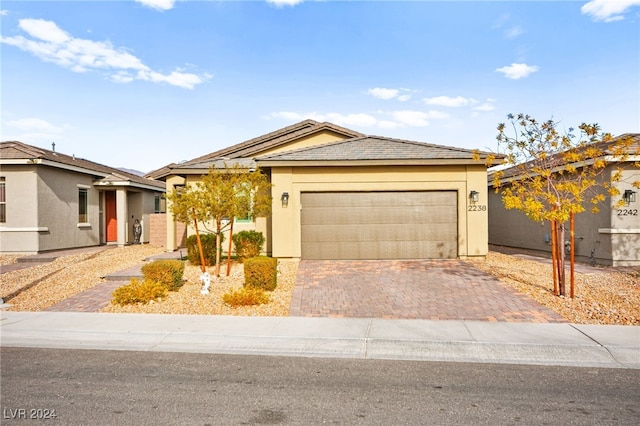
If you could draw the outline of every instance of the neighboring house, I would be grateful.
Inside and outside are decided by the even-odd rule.
[[[148,216],[163,209],[165,184],[117,169],[75,157],[14,141],[0,142],[0,253],[37,253],[53,250],[112,244],[121,246],[134,242],[133,228],[136,218],[143,224],[141,242],[149,241]]]
[[[166,181],[168,193],[178,186],[196,183],[211,166],[223,167],[237,163],[259,168],[268,175],[272,184],[272,217],[236,225],[233,230],[254,229],[263,232],[267,239],[266,252],[273,257],[303,259],[424,259],[461,258],[486,255],[488,250],[487,200],[486,185],[487,174],[485,162],[488,154],[458,148],[366,135],[332,124],[308,120],[180,164],[171,164],[146,176]],[[181,235],[175,235],[179,227],[167,213],[167,248],[170,252],[178,247]]]
[[[616,184],[621,194],[613,198],[607,194],[605,200],[599,206],[600,211],[596,214],[590,213],[590,207],[586,205],[586,211],[575,215],[575,252],[577,261],[614,266],[640,266],[640,199],[637,195],[638,189],[633,187],[633,181],[640,181],[640,171],[633,163],[640,161],[640,134],[625,134],[617,137],[609,143],[599,143],[601,150],[606,154],[605,159],[609,164],[599,178],[601,182],[610,181],[613,173],[618,166],[622,169],[622,180]],[[523,212],[514,209],[508,210],[504,208],[501,195],[495,192],[491,176],[489,179],[489,244],[518,248],[550,253],[551,249],[549,222],[539,223],[527,218]],[[613,157],[607,147],[620,139],[629,137],[633,139],[629,157],[622,163],[619,158]],[[514,168],[504,170],[506,178],[515,177]],[[626,196],[628,200],[622,208],[615,205]],[[568,244],[569,235],[567,231],[565,245]]]

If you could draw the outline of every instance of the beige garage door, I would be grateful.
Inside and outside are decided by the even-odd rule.
[[[423,192],[341,192],[301,193],[301,221],[302,259],[440,259],[457,257],[457,193],[453,191],[427,191]]]

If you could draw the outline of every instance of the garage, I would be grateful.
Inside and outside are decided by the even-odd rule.
[[[457,258],[458,244],[457,191],[394,191],[390,192],[301,192],[301,259],[326,260],[340,259],[347,260],[402,259],[436,259]]]

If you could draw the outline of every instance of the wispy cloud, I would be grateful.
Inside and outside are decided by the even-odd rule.
[[[366,128],[376,127],[386,129],[392,129],[402,127],[422,127],[429,126],[431,120],[444,119],[449,117],[449,115],[439,111],[400,110],[396,111],[378,111],[377,113],[380,117],[364,113],[345,114],[335,113],[299,113],[286,111],[270,113],[270,118],[279,118],[291,121],[299,121],[307,119],[312,119],[319,122],[328,121],[339,125]]]
[[[23,131],[38,132],[43,132],[58,133],[64,130],[62,128],[54,125],[45,120],[37,118],[30,117],[16,120],[12,120],[5,122],[6,126],[16,128]]]
[[[640,6],[640,0],[592,0],[582,6],[581,11],[583,14],[590,15],[594,21],[603,21],[608,23],[611,22],[623,20],[624,18],[623,14],[629,9],[634,6]]]
[[[284,112],[273,112],[270,117],[281,118],[292,121],[298,121],[308,119],[310,119],[321,122],[327,121],[335,124],[347,126],[349,125],[354,126],[371,127],[376,125],[377,119],[369,114],[359,113],[353,114],[327,113],[325,114],[313,112],[309,113],[301,113],[282,111]]]
[[[446,96],[436,96],[438,97],[424,98],[423,102],[428,105],[432,105],[448,107],[461,107],[466,106],[475,101],[469,98],[465,98],[461,96],[452,97]]]
[[[503,14],[497,18],[493,25],[493,29],[501,30],[505,38],[510,39],[516,38],[525,32],[522,26],[511,24],[512,17],[508,14]]]
[[[473,107],[472,117],[476,117],[480,115],[481,113],[485,112],[489,112],[495,110],[495,105],[496,99],[490,98],[488,98],[482,103]]]
[[[9,11],[5,9],[1,9],[3,10],[0,10],[0,16],[5,16],[9,15]]]
[[[504,74],[506,78],[517,80],[523,78],[525,78],[539,70],[539,66],[531,66],[524,63],[513,63],[509,66],[507,66],[496,69],[496,71]]]
[[[290,6],[294,6],[303,2],[305,0],[267,0],[267,3],[272,4],[278,7]]]
[[[176,0],[135,0],[135,2],[139,3],[145,6],[158,10],[163,11],[172,9],[174,7]]]
[[[411,97],[409,89],[400,89],[378,88],[374,88],[372,89],[368,89],[367,93],[376,98],[386,100],[395,99],[401,101],[408,101]]]
[[[188,89],[192,89],[212,77],[208,74],[198,75],[177,69],[167,74],[152,70],[124,48],[115,48],[109,41],[98,41],[76,38],[61,29],[53,22],[40,19],[23,19],[19,21],[19,26],[29,37],[20,36],[4,37],[0,36],[0,42],[17,47],[34,55],[46,62],[51,62],[75,72],[85,72],[95,70],[106,70],[111,80],[124,83],[139,80],[162,83]]]

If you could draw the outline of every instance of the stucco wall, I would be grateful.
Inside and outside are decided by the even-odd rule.
[[[44,251],[65,248],[90,246],[99,244],[99,193],[93,186],[92,177],[82,174],[48,167],[38,166],[38,196],[39,202],[38,215],[40,224],[49,228],[49,232],[39,234],[39,250]],[[86,189],[88,196],[88,221],[84,223],[79,223],[79,208],[78,204],[80,187]]]
[[[632,214],[624,215],[616,205],[620,197],[611,198],[607,195],[599,206],[600,212],[596,214],[592,213],[589,206],[585,202],[585,211],[575,216],[575,250],[577,261],[618,266],[640,264],[640,201],[637,201],[635,206],[629,206],[629,210],[638,209],[638,216]],[[517,210],[506,210],[502,202],[502,197],[490,188],[489,197],[489,243],[497,245],[535,250],[550,253],[551,247],[548,241],[551,226],[546,222],[541,224],[533,221]],[[621,191],[632,188],[631,183],[640,177],[639,173],[628,166],[623,181],[617,184]],[[612,170],[610,166],[606,172],[600,176],[600,180],[610,180]],[[565,241],[569,242],[568,225]]]
[[[7,253],[36,253],[38,249],[38,240],[39,226],[37,211],[38,203],[36,192],[38,177],[33,166],[3,165],[0,171],[0,176],[5,177],[6,199],[6,223],[0,225],[0,252]]]
[[[480,207],[486,204],[486,174],[484,166],[377,166],[371,167],[275,167],[271,169],[273,204],[272,227],[273,235],[272,248],[274,257],[297,258],[301,257],[301,245],[300,192],[335,191],[411,191],[452,190],[458,192],[458,255],[463,258],[469,256],[484,256],[487,252],[487,210]],[[469,211],[468,193],[472,189],[480,192],[480,198],[474,211]],[[289,205],[283,208],[280,198],[283,192],[289,192]]]

